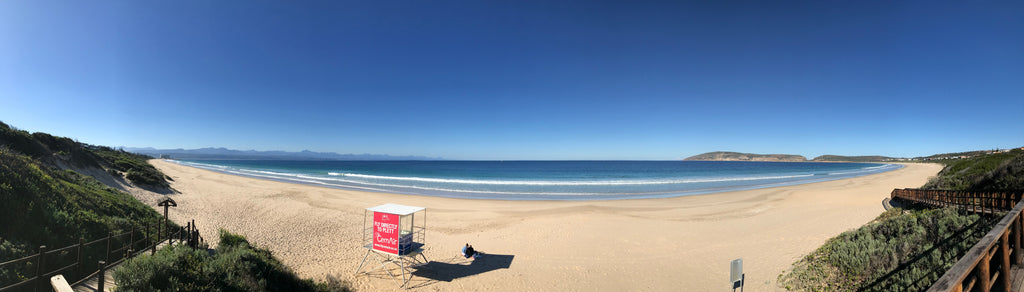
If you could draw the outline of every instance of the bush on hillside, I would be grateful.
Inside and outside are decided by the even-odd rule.
[[[779,284],[791,290],[830,291],[885,291],[892,287],[903,287],[907,291],[924,291],[947,270],[991,228],[995,221],[975,214],[966,214],[951,208],[910,211],[895,208],[880,215],[878,220],[855,230],[845,232],[834,238],[795,264],[793,270],[779,276]]]
[[[120,232],[134,226],[159,221],[160,215],[150,207],[143,204],[126,193],[110,188],[91,177],[82,175],[70,170],[62,170],[42,164],[37,160],[0,146],[0,203],[0,247],[0,262],[25,256],[36,251],[40,245],[58,248],[78,243],[79,239],[94,240],[103,237],[112,232]],[[22,266],[0,268],[0,287],[26,279],[24,270],[30,268]],[[90,261],[104,251],[88,250],[82,259]]]
[[[76,244],[81,240],[90,241],[106,237],[111,233],[120,233],[134,226],[141,226],[159,221],[160,215],[150,207],[140,202],[127,193],[111,188],[92,177],[67,169],[94,168],[105,167],[115,175],[121,175],[118,171],[108,168],[118,160],[124,160],[135,174],[130,178],[138,182],[166,186],[161,173],[146,162],[147,157],[103,147],[87,145],[68,138],[19,130],[0,122],[0,262],[16,259],[38,252],[39,247],[44,245],[54,249]],[[0,268],[0,287],[20,282],[35,274],[34,259]],[[62,252],[47,256],[46,264],[66,265],[79,259],[74,253]],[[99,248],[86,248],[81,257],[82,262],[94,263],[101,258],[106,258],[106,250]],[[90,273],[95,265],[87,265],[80,273],[68,272],[63,274],[70,280],[77,280],[79,276]],[[129,239],[115,239],[111,242],[116,246]],[[105,153],[107,157],[101,157],[98,153]]]
[[[146,161],[153,157],[132,153],[103,146],[96,146],[84,144],[65,137],[61,137],[39,132],[30,134],[26,131],[15,129],[4,123],[0,122],[0,147],[5,147],[51,166],[61,165],[60,162],[81,167],[90,167],[105,168],[113,175],[120,175],[119,172],[126,173],[129,180],[138,185],[161,187],[168,187],[169,185],[165,179],[165,175]]]
[[[166,176],[146,161],[152,157],[118,150],[107,147],[100,146],[95,148],[91,151],[99,156],[107,165],[108,171],[113,170],[126,173],[126,177],[133,183],[139,185],[161,187],[168,187],[169,183],[165,179]]]
[[[921,188],[928,189],[975,190],[1024,190],[1024,151],[1016,149],[1009,152],[983,155],[965,159],[961,159],[944,162],[947,164],[939,174]]]

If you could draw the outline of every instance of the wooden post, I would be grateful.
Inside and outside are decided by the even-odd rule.
[[[1022,246],[1021,248],[1022,231],[1024,231],[1024,223],[1022,214],[1018,214],[1014,221],[1013,231],[1014,231],[1014,261],[1015,264],[1021,264],[1022,256]]]
[[[156,232],[156,238],[155,242],[152,243],[150,247],[151,249],[151,255],[155,255],[155,251],[156,247],[160,241],[159,234],[160,236],[160,226],[159,222],[154,223],[154,226],[155,224],[157,228]]]
[[[190,239],[190,234],[192,226],[191,227],[192,222],[187,222],[186,224],[184,236],[183,237],[185,241],[183,243],[187,244],[186,245],[190,244],[189,237]]]
[[[47,246],[43,245],[39,247],[39,252],[37,257],[37,261],[38,265],[37,265],[35,289],[38,290],[43,289],[45,292],[45,286],[49,279],[44,279],[43,274],[45,263],[45,255],[46,247]]]
[[[145,240],[145,244],[142,250],[143,253],[147,247],[148,249],[148,247],[151,242],[151,238],[150,227],[149,225],[145,225],[145,229],[146,228],[144,232]]]
[[[134,236],[135,230],[134,226],[133,226],[130,231],[129,241],[128,244],[128,248],[129,250],[134,249],[134,244],[135,244],[134,240]],[[127,257],[131,255],[130,253],[125,256]]]
[[[108,233],[107,244],[106,252],[105,257],[105,261],[109,262],[110,258],[110,254],[112,237],[113,233],[111,232],[112,233]]]
[[[164,226],[167,231],[168,235],[168,240],[170,240],[170,233],[171,233],[169,225],[168,212],[169,207],[177,207],[176,202],[172,199],[168,197],[162,201],[161,201],[156,205],[164,207]]]
[[[165,205],[164,207],[165,211],[164,213],[165,217],[164,224],[166,229],[168,233],[167,237],[170,238],[170,231],[168,215],[168,209],[169,205]]]
[[[80,238],[77,250],[77,255],[76,268],[77,272],[76,274],[76,278],[80,278],[82,274],[83,268],[83,257],[84,241],[85,240]]]
[[[97,291],[104,291],[105,277],[106,268],[105,261],[99,261],[98,264],[99,268],[99,272],[97,277]]]
[[[157,225],[157,229],[156,240],[158,244],[161,240],[162,232],[162,227],[160,223],[159,222],[154,225]]]
[[[991,274],[990,273],[990,254],[986,251],[979,262],[977,267],[978,269],[978,287],[981,287],[980,291],[989,291]]]
[[[1006,292],[1010,292],[1012,279],[1010,270],[1011,270],[1010,254],[1009,243],[1009,229],[1008,231],[1003,232],[1000,240],[1001,242],[1000,246],[1001,260],[1001,274],[999,278],[1001,279]]]

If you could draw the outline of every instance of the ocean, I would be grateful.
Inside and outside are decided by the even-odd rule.
[[[529,200],[591,200],[661,198],[742,190],[808,183],[848,178],[894,170],[903,167],[897,164],[861,163],[687,161],[291,161],[269,160],[168,160],[183,165],[249,177],[356,190],[473,199]]]

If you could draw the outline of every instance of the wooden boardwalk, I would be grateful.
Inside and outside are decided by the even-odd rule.
[[[89,277],[85,280],[77,284],[72,287],[75,292],[99,292],[99,276],[98,273]],[[113,291],[116,287],[116,286],[113,276],[113,272],[124,263],[124,259],[106,268],[104,275],[103,291]],[[166,240],[157,244],[156,248],[158,251],[169,244]],[[145,250],[133,256],[137,257],[147,253]],[[175,246],[181,243],[175,242]]]
[[[93,276],[86,281],[72,287],[74,292],[96,292],[100,291],[98,284],[98,276]],[[104,280],[104,291],[113,291],[116,287],[113,278],[112,273],[106,273]],[[112,271],[116,266],[111,268]]]

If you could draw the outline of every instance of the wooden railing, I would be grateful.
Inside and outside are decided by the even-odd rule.
[[[193,221],[175,231],[158,231],[162,222],[142,227],[132,227],[129,231],[118,234],[109,233],[107,237],[87,242],[80,239],[79,243],[51,250],[44,246],[39,247],[38,253],[21,258],[0,263],[0,275],[13,272],[19,275],[34,275],[30,277],[25,276],[16,283],[1,283],[0,292],[13,291],[50,291],[49,278],[60,273],[68,280],[75,280],[73,286],[98,275],[101,280],[99,290],[102,290],[103,274],[107,268],[120,264],[125,260],[148,251],[155,254],[156,246],[165,241],[172,245],[175,240],[194,247],[204,241],[196,228]],[[88,264],[93,262],[96,266]]]
[[[1022,288],[1013,286],[1012,266],[1022,264],[1022,241],[1024,241],[1024,199],[1024,191],[974,192],[968,191],[903,189],[897,189],[892,192],[892,198],[941,207],[950,206],[960,208],[969,212],[988,214],[996,214],[1006,212],[990,231],[927,290],[929,291],[1011,291]]]
[[[939,207],[945,207],[949,206],[961,208],[969,212],[993,214],[1010,210],[1024,197],[1024,191],[1005,191],[993,192],[971,191],[939,190],[903,189],[894,189],[891,194],[891,199],[900,199],[916,203],[924,204]]]
[[[1014,288],[1021,288],[1012,286],[1011,266],[1021,264],[1022,249],[1021,248],[1024,219],[1021,215],[1024,208],[1024,201],[1020,201],[975,245],[938,280],[927,291],[990,291],[994,288],[1002,288],[996,291],[1010,291]]]

